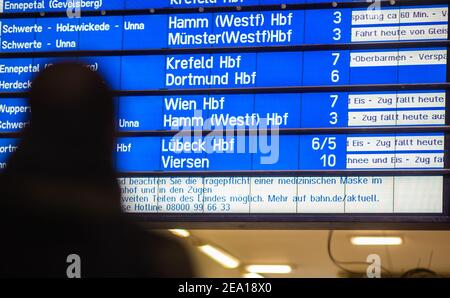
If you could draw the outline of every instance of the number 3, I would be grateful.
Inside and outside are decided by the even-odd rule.
[[[340,28],[337,28],[333,29],[333,31],[334,35],[333,40],[337,41],[341,40],[341,34],[342,32]]]
[[[333,21],[335,24],[340,24],[342,21],[342,13],[339,11],[335,11],[333,14],[335,18]]]

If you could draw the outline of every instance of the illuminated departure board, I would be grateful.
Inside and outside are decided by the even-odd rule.
[[[273,0],[169,0],[162,1],[126,0],[12,1],[2,0],[0,6],[0,168],[7,168],[7,158],[17,149],[17,134],[28,125],[29,109],[25,94],[37,74],[53,63],[63,61],[80,61],[93,70],[101,73],[115,92],[117,107],[117,140],[115,163],[122,190],[123,210],[153,221],[189,221],[390,222],[446,222],[448,217],[447,141],[448,37],[448,4],[444,1],[367,1]]]

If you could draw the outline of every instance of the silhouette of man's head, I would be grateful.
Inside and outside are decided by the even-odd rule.
[[[78,136],[86,138],[95,137],[96,141],[101,140],[113,130],[113,102],[108,88],[99,75],[82,65],[71,63],[65,63],[63,64],[56,64],[45,69],[34,81],[31,90],[30,97],[30,101],[32,112],[31,121],[31,125],[33,132],[58,138],[64,138],[67,136]],[[61,133],[55,136],[54,133]]]
[[[18,151],[10,161],[8,168],[13,171],[52,172],[78,173],[82,171],[90,172],[103,171],[112,167],[112,153],[114,141],[114,105],[111,93],[101,76],[82,65],[74,63],[62,63],[50,66],[37,76],[32,85],[30,93],[31,117],[30,126],[26,129],[22,143]]]

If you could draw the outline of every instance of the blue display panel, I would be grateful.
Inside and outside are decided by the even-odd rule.
[[[29,118],[31,111],[27,100],[18,98],[0,98],[0,132],[19,132],[25,128],[29,123]]]
[[[419,48],[418,49],[337,51],[290,52],[278,53],[245,53],[213,54],[132,56],[84,57],[78,59],[104,75],[113,89],[118,90],[190,89],[216,88],[271,87],[347,85],[425,83],[441,83],[446,81],[447,48]],[[0,92],[24,91],[30,87],[32,75],[45,67],[49,59],[0,58],[0,74],[4,74],[0,83]]]
[[[307,93],[301,94],[211,95],[138,96],[120,97],[118,101],[117,126],[119,131],[132,132],[159,130],[185,130],[252,129],[262,127],[274,129],[294,128],[335,127],[372,127],[395,126],[428,126],[445,125],[445,102],[446,92],[438,91],[366,92]],[[28,124],[28,118],[31,111],[25,99],[4,98],[0,100],[0,132],[18,132]]]
[[[287,94],[225,95],[189,95],[120,97],[118,108],[118,127],[119,131],[185,130],[190,129],[199,130],[224,129],[250,129],[263,126],[282,129],[287,128],[344,127],[423,126],[445,125],[445,91],[402,91],[400,92],[351,92]]]
[[[17,139],[5,138],[0,138],[0,171],[2,171],[6,168],[9,157],[17,150],[18,146],[18,141]]]
[[[330,3],[329,1],[321,0],[157,0],[159,1],[151,0],[37,0],[5,0],[0,2],[0,13],[42,12],[57,12],[72,11],[78,9],[82,11],[116,10],[129,9],[175,8],[219,7],[232,6],[265,5],[294,4],[317,3]],[[365,0],[338,0],[337,2],[359,2]]]
[[[50,18],[44,17],[29,19],[0,19],[0,25],[2,33],[1,52],[31,52],[89,50],[139,50],[174,48],[213,48],[255,46],[297,46],[307,44],[331,44],[406,41],[447,40],[448,34],[448,5],[400,8],[388,7],[375,11],[359,8],[296,10],[213,13],[194,13],[190,14],[106,16],[72,18],[64,17]]]
[[[78,9],[85,11],[112,10],[110,9],[121,9],[125,8],[125,0],[54,0],[4,0],[0,2],[0,13],[15,13],[38,12],[57,12],[74,11]],[[142,3],[146,1],[138,1]]]
[[[269,87],[298,86],[344,85],[355,84],[395,84],[408,83],[445,82],[446,78],[447,48],[432,48],[428,49],[343,51],[286,52],[281,55],[277,53],[197,54],[191,55],[143,56],[122,56],[121,74],[123,79],[121,86],[112,86],[116,89],[129,90],[210,88]],[[318,65],[322,67],[317,71]]]
[[[331,170],[354,169],[442,169],[444,165],[444,134],[415,134],[399,135],[347,135],[303,136],[236,136],[176,137],[141,137],[119,138],[117,148],[117,167],[119,172],[185,171],[215,171],[224,170],[231,171],[272,170]],[[159,160],[154,156],[161,156]]]

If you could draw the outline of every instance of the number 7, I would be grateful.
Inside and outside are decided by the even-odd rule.
[[[330,95],[330,97],[333,101],[332,102],[331,107],[334,108],[339,97],[338,95]]]
[[[340,57],[340,53],[332,53],[333,58],[334,56],[333,66],[336,66],[338,62]]]

